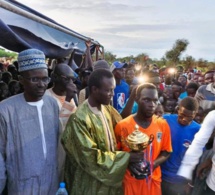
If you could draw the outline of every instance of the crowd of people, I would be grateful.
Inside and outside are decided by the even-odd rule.
[[[76,195],[94,195],[98,194],[107,195],[121,194],[130,195],[192,195],[215,194],[215,159],[214,153],[215,107],[215,69],[203,73],[196,68],[184,71],[173,71],[167,68],[162,73],[156,64],[146,65],[137,70],[135,60],[128,62],[121,62],[117,61],[109,63],[101,59],[93,62],[90,52],[90,42],[86,42],[85,62],[74,68],[74,60],[58,59],[48,65],[44,53],[37,49],[28,49],[19,53],[17,61],[6,67],[0,63],[0,194],[19,195],[56,194],[59,182],[64,181],[69,194]],[[127,137],[132,134],[137,126],[139,131],[152,138],[146,149],[142,151],[133,151],[126,141]]]

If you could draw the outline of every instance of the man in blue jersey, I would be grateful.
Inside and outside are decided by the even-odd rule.
[[[126,63],[122,63],[118,61],[115,61],[110,68],[114,76],[116,83],[116,88],[114,89],[113,104],[114,108],[120,113],[122,110],[129,96],[129,85],[123,80],[125,75],[125,70],[123,69],[127,67],[127,65]]]
[[[186,151],[193,140],[195,135],[198,131],[200,129],[200,125],[193,120],[198,110],[198,104],[197,100],[191,97],[186,97],[179,103],[178,114],[167,114],[163,116],[166,120],[170,127],[173,151],[170,157],[166,162],[161,165],[162,175],[162,195],[185,195],[189,191],[189,187],[192,187],[192,184],[188,184],[185,179],[177,175],[177,172],[180,166]]]

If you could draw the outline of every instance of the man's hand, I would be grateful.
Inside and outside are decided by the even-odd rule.
[[[212,160],[210,159],[208,159],[201,164],[199,166],[197,170],[197,173],[196,174],[198,178],[203,179],[205,178],[205,172],[209,171],[211,169],[212,165]]]
[[[77,95],[77,88],[75,84],[71,81],[70,81],[68,85],[66,87],[66,99],[64,99],[68,102],[70,102],[72,98],[73,98],[76,93]]]
[[[191,181],[189,181],[185,184],[184,189],[185,195],[190,195],[192,191],[194,186],[193,186]]]
[[[98,45],[96,45],[96,50],[99,51],[100,51],[100,46]]]
[[[135,177],[135,175],[139,175],[138,176],[142,174],[141,171],[142,171],[140,166],[140,162],[143,160],[143,156],[144,156],[143,152],[130,152],[130,156],[129,163],[128,167],[132,175]]]
[[[138,163],[131,163],[128,165],[129,171],[130,169],[131,174],[135,176],[135,175],[139,175],[138,176],[142,174],[142,170],[140,164]]]
[[[143,157],[143,152],[130,152],[130,158],[128,168],[130,171],[132,176],[136,178],[137,179],[144,179],[148,176],[150,175],[150,166],[148,162],[144,160],[143,159],[144,155]]]
[[[91,40],[90,39],[86,41],[85,44],[87,48],[90,48],[91,44]]]
[[[170,153],[166,151],[161,151],[159,155],[155,161],[154,159],[153,166],[153,171],[159,166],[161,166],[159,165],[163,163],[169,158],[170,154]]]
[[[137,92],[138,85],[134,85],[131,87],[131,91],[130,98],[134,98],[135,100],[136,94],[136,90]]]

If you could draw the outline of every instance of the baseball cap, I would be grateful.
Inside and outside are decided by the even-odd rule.
[[[118,61],[114,61],[116,62],[113,62],[110,68],[111,72],[115,69],[127,68],[126,67],[128,66],[127,63],[122,63]]]
[[[130,62],[132,64],[136,64],[136,61],[133,59],[131,59]]]

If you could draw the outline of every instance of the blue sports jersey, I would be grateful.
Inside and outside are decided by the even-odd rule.
[[[192,121],[190,125],[184,126],[178,123],[177,118],[178,120],[178,115],[176,114],[166,114],[162,117],[166,120],[170,127],[172,144],[173,151],[167,161],[162,164],[161,166],[162,176],[162,180],[172,183],[178,183],[184,181],[184,179],[176,174],[180,166],[186,151],[193,140],[195,135],[198,131],[200,129],[200,125],[194,121]]]
[[[120,85],[116,85],[116,88],[114,90],[113,105],[116,110],[117,110],[120,114],[129,96],[129,86],[126,82],[122,81],[121,81]]]

